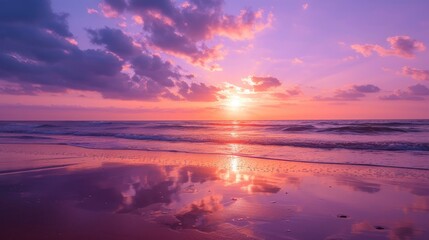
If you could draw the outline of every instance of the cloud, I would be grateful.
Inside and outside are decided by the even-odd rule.
[[[186,35],[182,35],[175,31],[173,26],[172,26],[158,22],[154,22],[151,27],[151,33],[148,38],[148,43],[153,45],[160,49],[176,56],[182,57],[189,60],[191,63],[200,65],[205,66],[209,62],[223,58],[223,54],[220,50],[221,46],[208,47],[203,43],[199,45],[190,39]]]
[[[270,94],[275,98],[283,100],[290,99],[292,97],[297,96],[302,94],[302,91],[299,86],[295,86],[295,87],[287,89],[283,92],[278,92]]]
[[[88,14],[98,14],[98,10],[92,8],[88,8],[87,11]]]
[[[132,100],[146,100],[155,101],[165,96],[175,95],[172,91],[183,85],[180,80],[187,76],[182,76],[180,67],[175,65],[148,51],[121,30],[106,27],[101,29],[87,29],[92,43],[105,47],[101,49],[91,49],[83,50],[78,47],[72,35],[69,31],[66,19],[67,15],[53,13],[49,1],[45,0],[2,0],[6,2],[0,10],[0,31],[3,35],[0,39],[0,79],[11,85],[0,85],[0,91],[5,94],[39,94],[43,92],[66,92],[71,89],[75,90],[99,92],[105,98]],[[193,83],[186,94],[179,99],[200,100],[213,100],[212,93],[205,97],[201,96],[202,92],[211,93],[215,87]],[[117,3],[114,7],[119,12],[121,4]],[[118,1],[107,1],[110,3]]]
[[[133,44],[133,39],[129,36],[125,35],[121,30],[105,27],[106,28],[96,30],[88,29],[87,32],[89,33],[91,42],[98,45],[102,45],[106,47],[106,49],[116,54],[121,57],[128,57],[137,54],[142,51],[137,45]]]
[[[173,80],[178,80],[181,78],[181,74],[178,72],[173,70],[173,66],[170,62],[162,60],[159,56],[153,55],[152,56],[148,55],[140,55],[132,60],[132,65],[136,74],[144,78],[150,79],[155,81],[162,86],[171,87],[175,86]]]
[[[303,64],[304,63],[303,60],[302,60],[299,58],[295,58],[290,61],[294,64]]]
[[[126,7],[126,2],[123,0],[104,0],[106,4],[107,4],[113,8],[111,9],[113,9],[119,13],[125,12],[124,11]]]
[[[121,13],[128,12],[142,19],[142,32],[146,36],[145,40],[153,47],[169,52],[171,54],[182,57],[188,60],[192,63],[205,67],[214,61],[222,58],[224,54],[220,49],[220,45],[208,46],[206,42],[213,39],[216,36],[221,36],[236,40],[240,40],[252,38],[254,34],[270,26],[272,19],[272,14],[264,14],[262,10],[254,11],[250,9],[242,9],[238,15],[231,15],[224,12],[224,1],[220,0],[209,0],[205,1],[197,0],[191,0],[182,4],[176,2],[171,0],[145,1],[131,0],[127,2],[122,0],[109,1],[105,0],[102,4],[103,9],[107,9],[107,17],[117,16]]]
[[[375,93],[380,91],[380,88],[376,86],[371,84],[366,84],[368,85],[354,85],[353,87],[357,92],[364,93]]]
[[[413,39],[408,36],[395,36],[387,38],[387,41],[391,47],[388,49],[376,44],[357,44],[351,45],[352,49],[366,57],[371,56],[373,52],[377,53],[378,55],[383,57],[386,56],[394,56],[408,58],[414,58],[416,52],[423,52],[426,48],[423,42]]]
[[[370,84],[365,84],[367,85],[354,85],[348,88],[344,89],[339,89],[335,90],[334,95],[330,97],[317,96],[313,99],[315,100],[324,101],[354,101],[359,100],[363,98],[369,93],[376,93],[380,91],[380,88],[374,85]]]
[[[413,68],[406,66],[405,65],[402,69],[402,74],[410,77],[416,80],[427,81],[429,81],[429,70],[425,70]]]
[[[202,83],[193,83],[189,84],[183,81],[182,81],[178,83],[179,90],[178,93],[184,100],[193,101],[200,101],[198,102],[205,101],[203,102],[217,101],[219,96],[218,92],[222,89],[212,86],[207,86],[206,84]]]
[[[405,100],[418,101],[425,100],[428,95],[429,97],[429,88],[424,85],[420,84],[409,86],[407,90],[399,90],[395,91],[395,93],[388,95],[380,97],[380,99],[385,100]]]
[[[243,81],[253,87],[253,91],[258,92],[263,92],[269,90],[273,88],[279,87],[281,84],[280,80],[274,77],[265,77],[249,76],[251,77],[244,78]]]
[[[305,10],[307,10],[309,8],[309,4],[307,3],[306,3],[302,5],[302,9]]]

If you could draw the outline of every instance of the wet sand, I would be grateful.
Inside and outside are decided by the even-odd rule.
[[[122,150],[95,150],[56,145],[36,145],[0,144],[0,239],[320,239],[429,239],[429,171],[408,169],[326,164],[312,164],[230,156]]]

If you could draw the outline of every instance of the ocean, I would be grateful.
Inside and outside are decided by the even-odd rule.
[[[0,143],[41,144],[53,144],[68,145],[94,149],[126,149],[141,150],[231,155],[287,161],[358,165],[391,167],[429,170],[429,120],[315,120],[313,121],[42,121],[28,121],[0,122]]]

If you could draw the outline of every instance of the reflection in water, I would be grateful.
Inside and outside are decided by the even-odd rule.
[[[376,193],[380,191],[380,184],[373,183],[364,181],[359,179],[355,179],[350,177],[341,176],[343,177],[338,177],[337,180],[338,184],[343,185],[349,186],[350,187],[355,191],[359,191],[369,193]]]
[[[363,221],[361,222],[357,222],[352,225],[352,233],[356,234],[360,234],[364,233],[373,232],[386,233],[386,227],[379,225],[373,225],[371,224],[367,221]]]
[[[395,223],[391,229],[386,229],[386,227],[378,225],[372,225],[366,221],[355,223],[352,226],[352,233],[357,234],[361,234],[370,233],[374,236],[385,236],[392,240],[408,240],[415,239],[419,231],[415,227],[413,223],[408,221],[403,222]]]
[[[404,210],[406,213],[411,212],[429,212],[429,197],[416,197],[414,202],[409,206],[405,207]]]
[[[414,226],[412,222],[405,221],[407,222],[402,222],[395,225],[393,229],[389,232],[389,239],[392,240],[408,240],[415,239],[418,233]]]
[[[204,198],[200,200],[195,201],[189,205],[178,211],[179,212],[175,215],[179,221],[179,222],[171,227],[178,228],[196,228],[205,231],[210,231],[215,229],[214,218],[212,214],[219,211],[223,209],[222,200],[222,196],[218,195],[212,195]]]
[[[203,183],[207,181],[213,181],[218,179],[218,177],[216,173],[216,169],[212,167],[189,166],[186,166],[179,169],[179,183],[186,183],[190,182],[195,183]]]
[[[243,167],[239,165],[241,165],[241,159],[237,156],[231,156],[229,160],[229,168],[218,171],[219,178],[224,181],[225,186],[229,186],[233,185],[240,186],[240,190],[250,193],[256,193],[260,192],[271,193],[277,193],[281,188],[275,185],[277,182],[273,179],[269,180],[268,178],[261,176],[256,176],[242,171]]]
[[[317,166],[312,170],[310,165],[302,165],[270,161],[259,161],[231,156],[214,164],[190,164],[186,165],[152,164],[129,165],[123,164],[105,164],[99,168],[68,171],[62,169],[0,177],[0,211],[2,215],[0,224],[6,237],[0,239],[15,239],[9,236],[19,236],[21,229],[26,229],[30,232],[50,232],[55,229],[62,233],[67,232],[64,226],[88,225],[92,232],[107,225],[116,230],[132,224],[138,226],[131,235],[119,235],[128,239],[139,239],[151,229],[147,224],[154,223],[171,234],[204,233],[203,238],[222,239],[260,238],[265,239],[328,239],[341,231],[344,239],[427,239],[428,233],[420,231],[428,226],[429,197],[413,195],[414,186],[405,185],[400,188],[382,183],[338,174],[327,175],[330,185],[316,174],[309,174],[309,171],[320,172],[321,167]],[[86,239],[77,235],[71,230],[69,239]],[[340,219],[335,216],[341,213],[352,217],[345,219]],[[368,206],[362,201],[367,201],[375,206]],[[288,189],[288,194],[282,193],[281,189]],[[45,239],[59,239],[56,235]],[[109,227],[103,227],[104,231],[110,231]],[[201,238],[189,236],[183,239]],[[312,230],[308,232],[308,226],[313,226]],[[384,203],[385,199],[389,199],[388,205]],[[123,219],[130,219],[126,225]],[[417,189],[425,189],[423,184]]]

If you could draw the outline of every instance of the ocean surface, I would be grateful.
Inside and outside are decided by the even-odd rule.
[[[59,144],[98,149],[127,149],[153,151],[163,151],[197,153],[234,155],[277,160],[342,164],[398,167],[403,168],[429,169],[429,120],[380,120],[338,121],[322,120],[320,121],[65,121],[57,122],[0,122],[0,143],[16,143]]]

